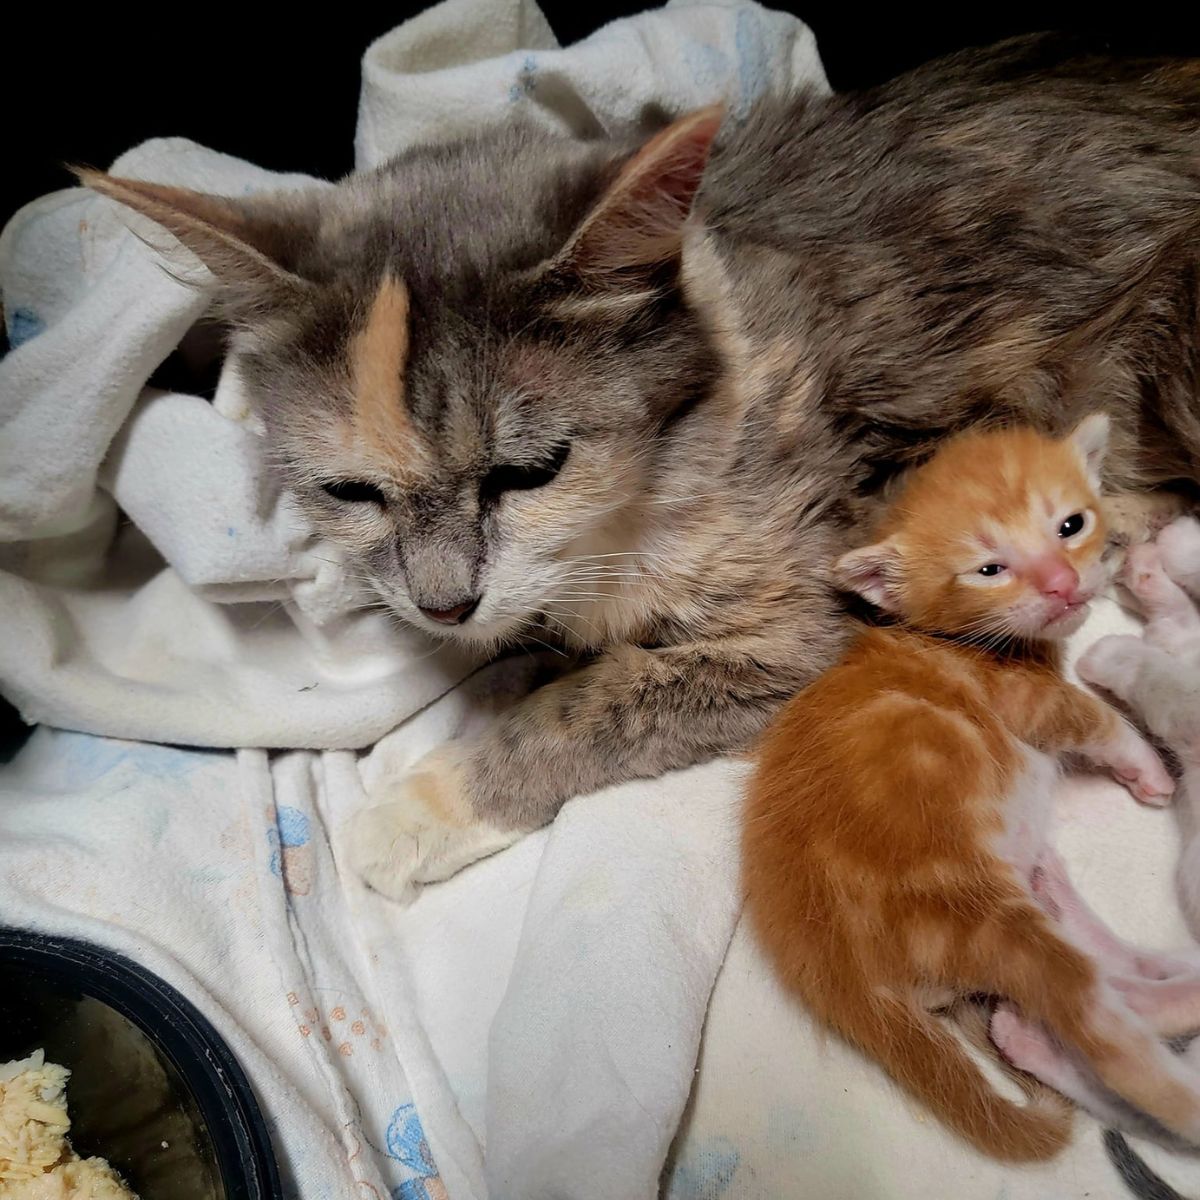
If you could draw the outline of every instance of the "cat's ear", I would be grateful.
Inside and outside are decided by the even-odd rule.
[[[1099,489],[1101,478],[1101,468],[1109,444],[1110,430],[1110,419],[1105,413],[1097,412],[1082,420],[1068,436],[1068,440],[1080,458],[1088,479],[1093,488]]]
[[[147,217],[176,238],[203,262],[233,303],[284,301],[312,286],[287,268],[288,247],[305,234],[307,211],[303,201],[286,199],[237,201],[175,187],[117,177],[81,167],[74,172],[83,185]]]
[[[834,565],[834,581],[840,588],[857,593],[880,609],[891,612],[896,611],[900,602],[899,584],[901,579],[902,557],[901,548],[894,537],[846,554]]]
[[[710,106],[677,120],[648,141],[625,165],[556,261],[556,266],[569,271],[589,285],[604,287],[635,279],[639,273],[656,269],[680,257],[684,231],[724,114],[721,106]]]

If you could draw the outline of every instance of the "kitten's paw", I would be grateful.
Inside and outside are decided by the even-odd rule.
[[[1110,760],[1109,764],[1115,778],[1124,785],[1139,803],[1160,807],[1168,804],[1175,790],[1175,784],[1157,752],[1139,737]]]
[[[374,783],[370,798],[378,802],[356,814],[347,825],[345,851],[348,864],[371,888],[392,899],[407,902],[414,898],[420,884],[444,880],[470,863],[505,848],[521,836],[517,831],[501,830],[479,821],[471,810],[464,791],[460,751],[452,743],[424,757],[409,774],[399,778],[386,776]]]
[[[1042,1079],[1057,1067],[1061,1053],[1048,1032],[1039,1024],[1026,1020],[1010,1002],[1003,1001],[997,1005],[989,1024],[989,1038],[1007,1061],[1019,1069]]]
[[[1120,580],[1136,599],[1144,611],[1150,614],[1167,602],[1175,590],[1164,569],[1160,551],[1155,543],[1143,543],[1129,550]]]
[[[1200,596],[1200,521],[1190,515],[1174,521],[1159,534],[1156,543],[1164,567],[1169,577],[1194,596]]]
[[[1097,1092],[1071,1058],[1045,1027],[1024,1017],[1010,1002],[1004,1001],[998,1005],[989,1026],[991,1040],[1007,1062],[1102,1119],[1111,1120],[1112,1111],[1096,1101]],[[1059,1110],[1058,1121],[1069,1122],[1071,1117],[1070,1108]],[[1050,1098],[1041,1096],[1036,1102],[1042,1108]],[[1062,1127],[1064,1139],[1068,1127],[1065,1123]]]
[[[1121,696],[1125,695],[1136,679],[1146,649],[1141,639],[1130,635],[1108,635],[1095,642],[1076,662],[1076,670],[1081,679]]]

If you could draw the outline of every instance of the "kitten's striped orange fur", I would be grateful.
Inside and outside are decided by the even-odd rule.
[[[1022,1107],[999,1094],[929,1008],[978,992],[1008,998],[1084,1056],[1107,1087],[1189,1141],[1200,1142],[1200,1085],[1158,1041],[1153,1011],[1134,1015],[1089,956],[1051,921],[1032,895],[1030,879],[1048,849],[1044,830],[1059,753],[1075,750],[1109,767],[1144,801],[1164,802],[1172,786],[1156,755],[1111,708],[1062,679],[1055,641],[1082,622],[1088,599],[1106,579],[1100,560],[1106,533],[1096,490],[1108,423],[1097,415],[1060,441],[1024,429],[970,434],[951,442],[913,476],[887,517],[881,543],[846,556],[838,566],[843,581],[899,617],[901,625],[864,631],[842,662],[797,697],[766,735],[748,800],[744,834],[745,885],[752,924],[781,978],[817,1017],[884,1065],[894,1078],[980,1148],[1003,1159],[1040,1159],[1058,1152],[1069,1135],[1069,1112],[1045,1092]],[[1193,1011],[1162,1018],[1158,1025],[1200,1022],[1200,994]]]

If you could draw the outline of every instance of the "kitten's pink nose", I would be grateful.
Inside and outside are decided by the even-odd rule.
[[[1079,577],[1075,569],[1058,556],[1041,560],[1032,564],[1030,570],[1031,580],[1045,596],[1060,598],[1068,603],[1075,603],[1079,597]]]

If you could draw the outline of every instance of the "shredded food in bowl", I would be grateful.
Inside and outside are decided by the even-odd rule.
[[[67,1136],[71,1125],[67,1109],[66,1085],[71,1073],[66,1067],[46,1062],[40,1050],[23,1060],[0,1064],[0,1200],[138,1200],[134,1192],[129,1189],[105,1159],[97,1157],[82,1159],[72,1149]]]

